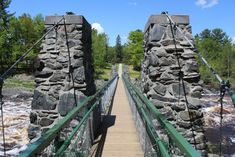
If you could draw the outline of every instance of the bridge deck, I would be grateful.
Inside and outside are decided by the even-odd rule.
[[[128,101],[125,91],[124,86],[122,79],[119,79],[119,80],[113,104],[112,112],[111,114],[116,117],[114,125],[112,126],[108,129],[104,147],[102,155],[102,157],[141,157],[145,156],[141,148],[134,123]]]

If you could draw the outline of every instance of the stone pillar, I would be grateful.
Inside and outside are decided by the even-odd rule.
[[[67,15],[65,16],[68,39],[68,43],[70,52],[71,66],[73,70],[69,73],[69,57],[66,42],[64,20],[53,30],[46,36],[41,45],[41,50],[38,56],[38,59],[36,67],[35,78],[36,86],[32,103],[32,110],[30,117],[29,138],[32,139],[39,136],[53,126],[60,118],[65,116],[71,109],[75,107],[74,90],[75,90],[76,99],[78,103],[86,97],[95,93],[95,87],[93,77],[93,72],[91,48],[91,27],[90,25],[83,16],[71,15]],[[45,23],[46,31],[48,30],[63,17],[61,16],[46,16]],[[74,79],[74,88],[73,86],[72,75]]]
[[[205,154],[206,152],[206,144],[203,126],[204,122],[203,119],[203,115],[199,108],[201,104],[200,100],[202,88],[199,82],[200,80],[200,76],[197,62],[195,58],[194,53],[185,39],[177,30],[174,30],[176,40],[177,52],[176,53],[170,25],[167,19],[166,15],[152,15],[149,19],[146,25],[144,38],[145,44],[145,57],[142,66],[142,87],[147,96],[159,110],[193,146],[196,141],[196,149]],[[182,29],[184,34],[192,41],[193,41],[192,31],[189,22],[189,17],[184,15],[173,15],[172,18],[177,25]],[[179,62],[184,75],[183,77],[188,101],[189,101],[189,108],[191,115],[195,138],[195,142],[192,134],[189,115],[186,106],[183,90],[182,83],[179,86],[179,66],[177,60],[177,53],[179,54]]]
[[[115,77],[117,75],[117,71],[116,66],[117,65],[113,64],[111,70],[111,78]]]
[[[129,79],[127,80],[130,80],[130,76],[129,72],[128,65],[124,65],[123,71],[123,75],[127,78]]]

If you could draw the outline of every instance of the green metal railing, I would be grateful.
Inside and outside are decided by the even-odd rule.
[[[32,157],[40,155],[47,147],[53,143],[56,143],[56,140],[62,130],[63,129],[67,127],[74,118],[81,112],[82,108],[87,107],[87,110],[80,120],[79,123],[72,131],[64,141],[63,143],[56,146],[53,150],[54,152],[51,153],[50,156],[66,156],[65,153],[71,142],[76,137],[77,139],[81,139],[86,126],[86,122],[87,122],[92,112],[97,106],[105,93],[105,92],[112,84],[113,90],[110,99],[112,99],[117,82],[119,76],[115,76],[114,78],[109,81],[97,92],[94,95],[87,98],[82,102],[79,104],[72,110],[62,119],[44,134],[37,140],[29,145],[25,151],[21,152],[20,157]],[[77,152],[75,153],[79,154],[83,153]],[[80,129],[80,133],[78,133],[79,128]],[[84,156],[82,155],[76,155],[79,156]],[[77,136],[75,135],[80,134]]]
[[[125,83],[126,88],[135,104],[138,111],[145,124],[146,130],[147,133],[150,138],[151,143],[157,154],[157,156],[161,156],[166,157],[172,156],[171,152],[170,151],[169,142],[165,141],[161,139],[153,125],[152,120],[150,117],[150,113],[156,119],[157,119],[162,128],[164,129],[168,137],[176,146],[180,151],[180,152],[183,156],[192,157],[201,157],[201,156],[198,151],[197,152],[178,131],[173,127],[171,123],[164,118],[164,117],[156,108],[139,90],[124,76],[122,77]]]

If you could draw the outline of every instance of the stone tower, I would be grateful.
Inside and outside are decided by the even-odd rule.
[[[200,80],[200,76],[197,62],[195,58],[194,53],[190,47],[189,43],[185,40],[183,36],[180,32],[173,28],[173,32],[176,40],[176,50],[173,39],[172,30],[166,15],[162,14],[162,15],[151,15],[145,27],[144,42],[144,49],[145,57],[142,66],[142,85],[144,92],[158,109],[177,129],[183,136],[203,154],[206,154],[206,143],[203,126],[203,115],[200,109],[200,100],[202,88],[199,82]],[[171,17],[178,27],[180,27],[185,35],[193,42],[193,39],[191,27],[189,21],[189,17],[185,15],[173,15]],[[188,103],[188,109],[185,101],[182,83],[179,80],[179,73],[180,69],[183,73],[182,78],[184,82]],[[177,54],[179,58],[180,68],[177,59]],[[190,117],[188,110],[190,111]]]
[[[67,114],[70,110],[76,106],[74,96],[78,103],[86,97],[95,93],[95,87],[93,77],[93,72],[91,48],[91,27],[90,25],[83,16],[71,15],[65,15],[65,20],[68,40],[66,40],[64,21],[62,20],[57,27],[46,36],[41,45],[41,49],[38,58],[37,70],[35,74],[36,90],[35,88],[32,104],[32,110],[30,117],[29,138],[32,139],[39,136],[42,133],[46,131],[54,125],[59,119]],[[62,19],[62,16],[46,16],[45,23],[46,31],[49,29]],[[69,47],[70,56],[69,57],[68,48]]]

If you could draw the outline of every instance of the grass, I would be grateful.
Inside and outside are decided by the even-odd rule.
[[[105,80],[109,80],[110,78],[111,71],[111,67],[105,67],[105,69],[103,69],[103,72],[100,76],[101,79]]]
[[[107,66],[105,68],[101,69],[96,69],[96,71],[95,78],[98,79],[109,80],[111,76],[111,69],[112,65],[111,64],[107,64]]]
[[[119,63],[117,63],[115,64],[116,68],[117,73],[119,68]],[[123,63],[123,65],[124,65],[124,64]]]
[[[128,68],[131,80],[132,79],[137,79],[135,78],[140,79],[141,77],[141,71],[138,71],[134,70],[132,65],[129,65]]]
[[[101,79],[105,79],[103,80],[107,79],[107,81],[110,77],[111,70],[112,64],[108,64],[108,66],[107,66],[103,69],[102,70],[102,74],[101,72],[99,78]],[[128,65],[128,68],[130,76],[132,79],[140,79],[141,75],[141,71],[137,71],[133,69],[133,65]],[[116,63],[116,71],[118,72],[119,67],[119,63]],[[124,63],[121,64],[123,65],[122,68],[124,68]]]
[[[4,82],[3,88],[23,88],[27,90],[32,91],[35,89],[35,84],[34,80],[30,81],[22,80],[17,79],[13,77],[6,79]]]

